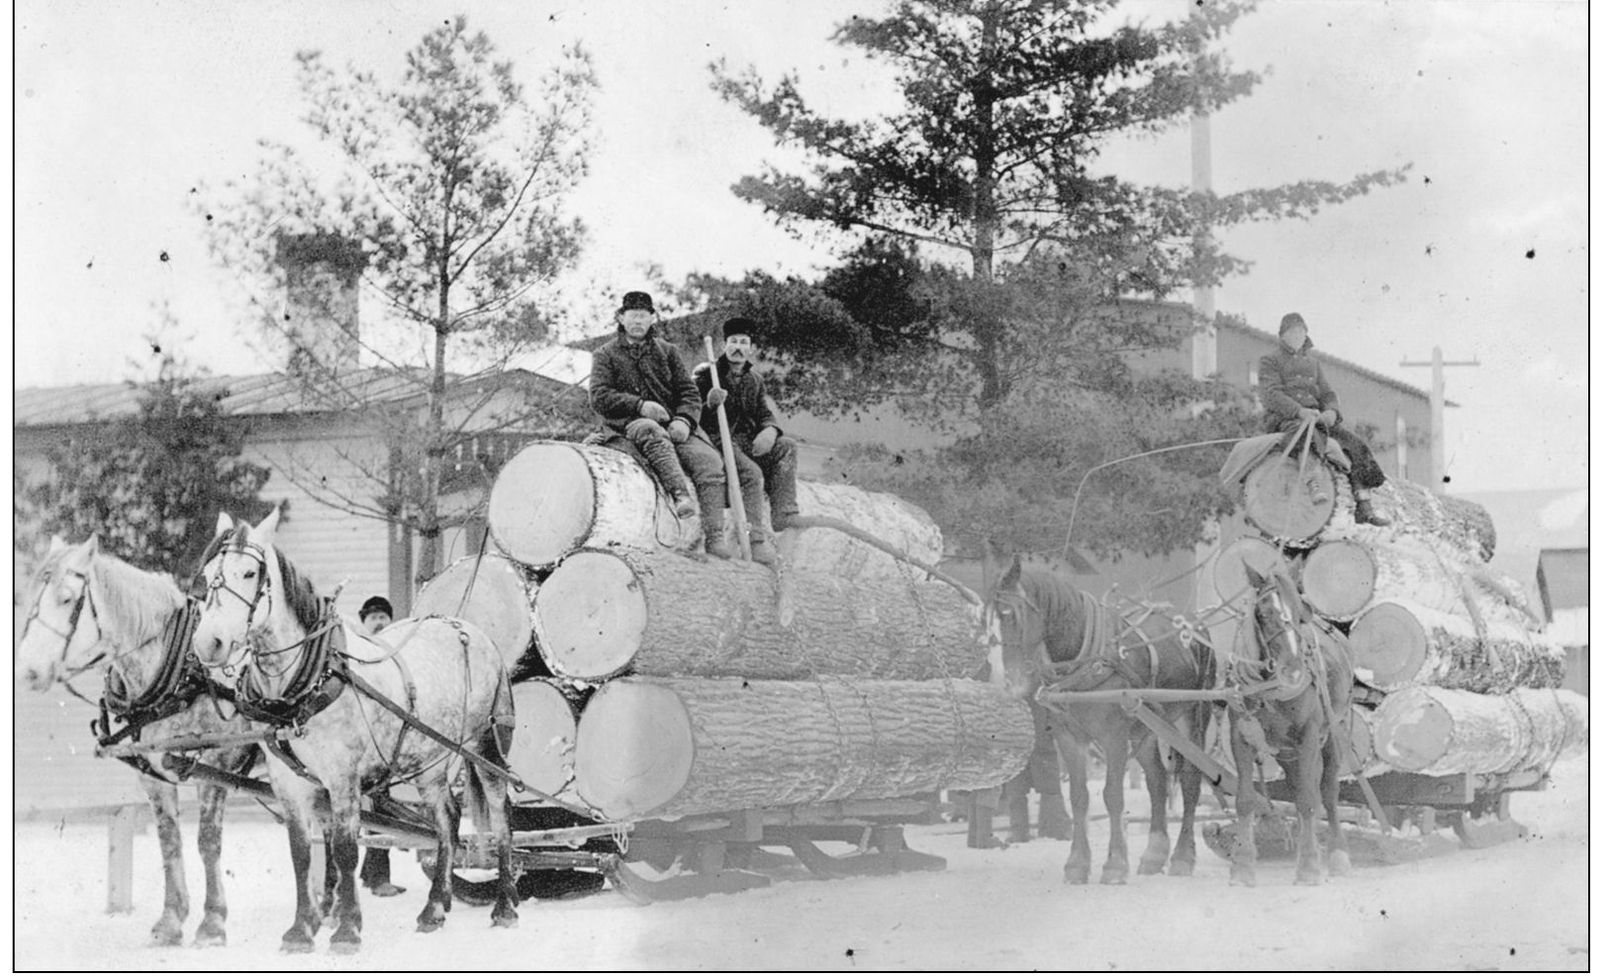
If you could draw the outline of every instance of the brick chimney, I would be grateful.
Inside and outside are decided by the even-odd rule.
[[[358,281],[367,260],[358,242],[335,234],[318,232],[302,234],[280,234],[276,240],[276,259],[286,273],[287,291],[283,322],[292,345],[288,366],[293,370],[310,365],[322,370],[348,370],[357,368],[359,349],[359,314]]]

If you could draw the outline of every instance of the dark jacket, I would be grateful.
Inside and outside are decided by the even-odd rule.
[[[675,345],[657,337],[657,328],[650,328],[642,341],[631,343],[623,328],[618,328],[616,337],[594,352],[590,384],[590,404],[608,426],[619,431],[639,416],[644,400],[658,402],[674,417],[684,418],[694,429],[699,424],[701,404],[699,393]]]
[[[1262,357],[1259,366],[1259,389],[1264,410],[1264,428],[1268,431],[1277,431],[1288,422],[1297,420],[1300,408],[1310,408],[1318,411],[1331,410],[1336,413],[1336,425],[1342,421],[1338,398],[1325,379],[1318,358],[1311,353],[1313,346],[1310,338],[1298,352],[1292,352],[1281,343],[1278,351]]]
[[[735,369],[723,353],[716,362],[721,387],[729,393],[724,406],[735,441],[747,445],[766,427],[775,427],[781,435],[780,425],[767,400],[763,381],[748,363]],[[702,400],[711,390],[710,365],[702,362],[694,371],[694,380]],[[719,445],[719,427],[716,409],[704,407],[701,422],[706,433]]]

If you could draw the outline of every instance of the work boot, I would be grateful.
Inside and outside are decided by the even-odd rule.
[[[711,556],[726,560],[730,560],[738,556],[726,539],[724,521],[706,517],[704,526],[705,534],[705,551]]]
[[[670,498],[674,514],[680,519],[691,518],[696,512],[674,445],[666,438],[654,437],[642,439],[636,446],[649,464],[655,476]]]
[[[670,492],[670,499],[673,512],[678,519],[690,519],[697,515],[697,507],[690,493],[684,488],[679,486],[674,490]]]
[[[771,533],[763,527],[751,524],[749,529],[751,558],[754,562],[774,568],[779,562],[778,554],[771,540]]]
[[[1375,511],[1368,496],[1359,493],[1355,498],[1356,503],[1354,517],[1356,524],[1369,524],[1381,527],[1390,526],[1392,521],[1387,517]]]

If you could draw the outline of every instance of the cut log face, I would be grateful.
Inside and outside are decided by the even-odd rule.
[[[1305,596],[1319,614],[1332,620],[1347,621],[1363,611],[1374,596],[1376,585],[1376,566],[1369,549],[1362,544],[1352,540],[1335,540],[1321,543],[1308,554],[1301,571],[1300,582]]]
[[[1406,601],[1381,601],[1359,616],[1349,634],[1357,662],[1357,678],[1369,686],[1389,692],[1413,685],[1430,685],[1498,695],[1521,687],[1552,688],[1562,684],[1564,651],[1540,634],[1506,621],[1485,622],[1478,626],[1465,616],[1443,613]]]
[[[582,715],[577,734],[576,787],[579,796],[606,817],[616,819],[659,818],[836,801],[908,797],[949,788],[972,789],[998,785],[1024,768],[1035,737],[1027,705],[988,685],[965,680],[945,682],[848,681],[786,682],[633,677],[609,682],[593,696]]]
[[[525,661],[533,635],[529,611],[529,589],[533,587],[522,567],[502,555],[489,553],[476,557],[467,557],[455,562],[425,583],[414,600],[413,615],[418,618],[433,615],[461,618],[481,628],[493,642],[512,671]]]
[[[886,679],[923,679],[972,676],[985,661],[986,651],[976,610],[948,585],[877,579],[851,582],[826,574],[788,571],[787,623],[777,600],[781,581],[769,570],[747,562],[695,559],[667,551],[586,551],[569,556],[546,578],[536,596],[534,624],[541,654],[556,675],[598,682],[627,670],[654,676],[738,676],[753,679],[804,679],[831,674]]]
[[[1258,464],[1246,477],[1243,492],[1244,509],[1248,521],[1273,540],[1287,546],[1309,546],[1336,513],[1338,490],[1336,473],[1322,459],[1308,458],[1304,466],[1291,456],[1275,454]]]
[[[682,527],[650,476],[632,456],[610,448],[563,442],[536,442],[519,452],[499,472],[488,501],[488,525],[499,547],[512,558],[534,568],[547,568],[569,553],[584,546],[688,547],[698,535],[696,519]]]
[[[1266,540],[1253,536],[1242,536],[1228,543],[1222,550],[1214,562],[1213,581],[1220,599],[1227,602],[1240,598],[1250,598],[1251,588],[1245,569],[1247,565],[1264,575],[1284,560],[1279,548]]]
[[[1374,747],[1381,760],[1398,769],[1433,775],[1466,773],[1499,774],[1525,770],[1547,771],[1558,758],[1575,754],[1586,748],[1588,733],[1587,699],[1574,692],[1562,690],[1521,689],[1500,697],[1432,687],[1415,687],[1390,694],[1374,712]]]
[[[529,786],[550,796],[559,796],[569,788],[574,777],[574,756],[577,722],[577,708],[571,697],[555,683],[539,679],[514,684],[513,689],[516,723],[508,758],[508,766]]]

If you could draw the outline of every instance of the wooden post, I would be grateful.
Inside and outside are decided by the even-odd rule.
[[[752,560],[747,518],[745,511],[728,420],[723,403],[716,407],[719,430],[721,434],[729,503],[735,522],[741,555],[744,560]],[[705,336],[706,353],[709,359],[712,390],[721,390],[718,374],[718,367],[711,337]]]
[[[112,811],[109,817],[108,852],[108,914],[127,914],[133,911],[132,886],[132,857],[134,829],[145,806],[130,804],[121,806]]]

